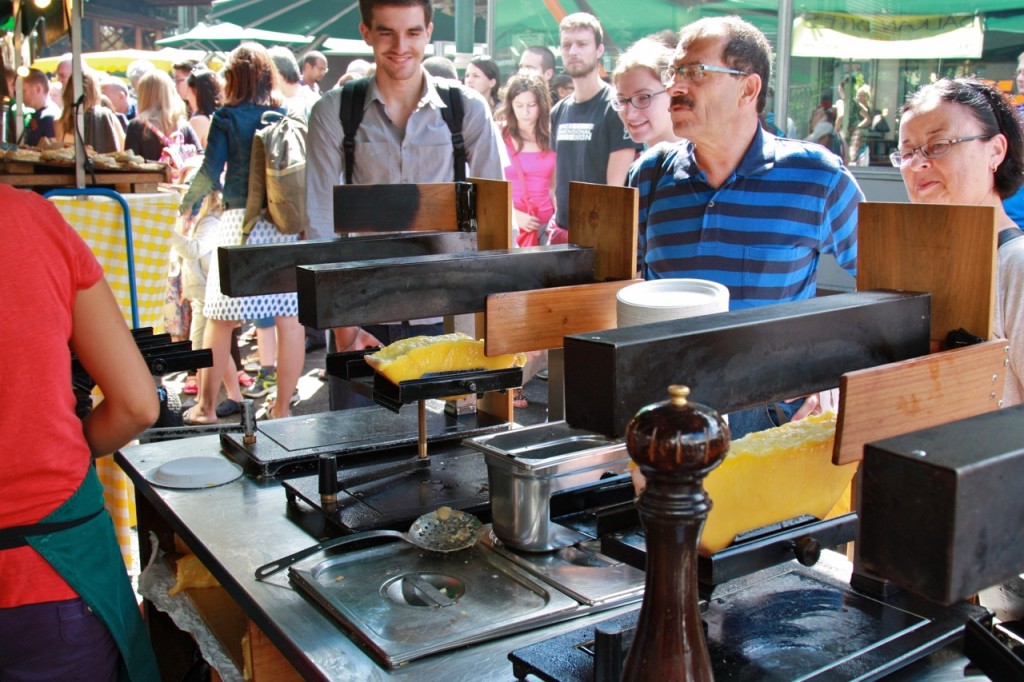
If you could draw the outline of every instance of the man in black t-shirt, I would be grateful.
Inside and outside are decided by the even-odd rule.
[[[602,27],[595,16],[582,12],[566,16],[560,23],[560,44],[565,71],[573,78],[574,93],[554,106],[551,119],[553,146],[556,152],[556,212],[549,230],[541,238],[545,244],[565,241],[565,235],[558,230],[567,226],[569,183],[575,181],[622,186],[638,149],[631,139],[618,115],[610,106],[615,91],[600,78],[598,70],[599,61],[604,52]]]

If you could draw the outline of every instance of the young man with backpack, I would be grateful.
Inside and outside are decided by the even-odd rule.
[[[376,75],[365,78],[361,120],[354,99],[346,108],[354,111],[345,116],[355,134],[349,137],[353,162],[347,170],[342,100],[353,96],[353,89],[336,88],[324,94],[311,111],[307,140],[307,208],[310,225],[307,238],[334,237],[333,186],[340,184],[388,184],[450,182],[467,177],[503,179],[500,140],[487,104],[479,94],[460,85],[440,82],[422,69],[421,62],[433,28],[431,0],[360,0],[361,34],[374,53]],[[335,329],[336,350],[356,350],[379,344],[375,337],[357,328]],[[460,135],[467,169],[457,174]],[[424,333],[416,329],[415,320],[410,333]]]
[[[432,8],[429,0],[360,0],[361,30],[364,39],[373,49],[377,73],[368,79],[362,118],[354,139],[353,184],[383,184],[449,182],[455,180],[453,134],[441,111],[445,106],[436,81],[420,65],[432,31]],[[342,88],[327,92],[312,110],[307,141],[307,205],[310,222],[309,238],[325,238],[334,236],[333,187],[344,182],[345,162],[341,116]],[[460,94],[462,109],[461,133],[468,165],[467,177],[503,179],[503,171],[499,149],[500,140],[486,103],[478,93],[452,83],[451,94]]]

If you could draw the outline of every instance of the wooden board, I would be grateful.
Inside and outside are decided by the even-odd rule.
[[[476,186],[477,250],[504,249],[513,249],[511,224],[512,216],[512,199],[511,186],[509,182],[473,178],[469,180]]]
[[[245,679],[254,682],[298,682],[303,679],[302,675],[297,671],[273,643],[251,619],[246,622],[248,627],[243,644],[243,648],[246,655]]]
[[[223,587],[217,587],[188,589],[187,593],[198,613],[239,669],[243,669],[245,661],[242,640],[247,628],[246,624],[247,620],[245,613],[238,604]]]
[[[489,355],[561,348],[565,335],[599,331],[616,327],[616,293],[637,280],[616,281],[516,292],[493,294],[487,297],[486,312],[485,355]]]
[[[370,185],[338,185],[334,187],[335,233],[429,230],[457,230],[455,183],[423,183],[418,184]]]
[[[840,400],[833,463],[844,464],[861,460],[866,443],[973,416],[994,410],[1001,406],[1008,350],[1006,340],[995,340],[984,343],[843,374],[840,380]]]
[[[166,172],[151,171],[104,171],[95,173],[95,183],[92,174],[86,174],[86,186],[110,186],[122,193],[145,193],[156,192],[160,184],[168,181],[169,177]],[[0,174],[0,183],[22,188],[32,188],[36,189],[66,187],[75,187],[75,175],[67,172],[25,173],[12,173]]]
[[[948,332],[962,328],[984,339],[992,338],[995,297],[996,229],[994,208],[980,207],[863,202],[859,209],[857,290],[882,289],[925,292],[932,294],[931,321],[931,338],[935,341],[944,340]]]
[[[637,249],[638,191],[634,188],[571,182],[569,197],[569,242],[581,246],[592,246],[595,250],[595,277],[597,281],[633,279],[638,271],[636,263]]]
[[[458,229],[456,183],[420,183],[388,185],[340,185],[334,187],[335,231],[341,233],[417,231],[453,231]],[[511,187],[507,181],[472,179],[476,193],[476,216],[481,243],[479,250],[511,248]]]

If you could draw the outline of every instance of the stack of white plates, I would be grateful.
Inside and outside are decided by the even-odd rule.
[[[662,279],[642,282],[625,287],[617,293],[617,322],[619,327],[624,327],[727,311],[729,300],[729,292],[725,286],[711,281],[698,279]]]

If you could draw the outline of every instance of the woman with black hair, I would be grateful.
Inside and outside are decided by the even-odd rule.
[[[490,56],[482,55],[472,58],[465,71],[464,84],[468,87],[480,93],[490,105],[492,112],[496,112],[500,104],[499,89],[501,78],[500,70],[497,64]]]
[[[995,337],[1009,340],[1009,371],[1006,375],[1003,404],[1009,406],[1024,402],[1024,241],[1020,230],[1003,208],[1002,200],[1014,194],[1024,182],[1024,141],[1016,112],[1006,96],[989,84],[974,78],[942,79],[923,87],[910,96],[901,111],[898,150],[891,154],[892,164],[899,168],[912,203],[990,206],[995,209],[995,229],[998,235],[996,305],[993,330]]]

